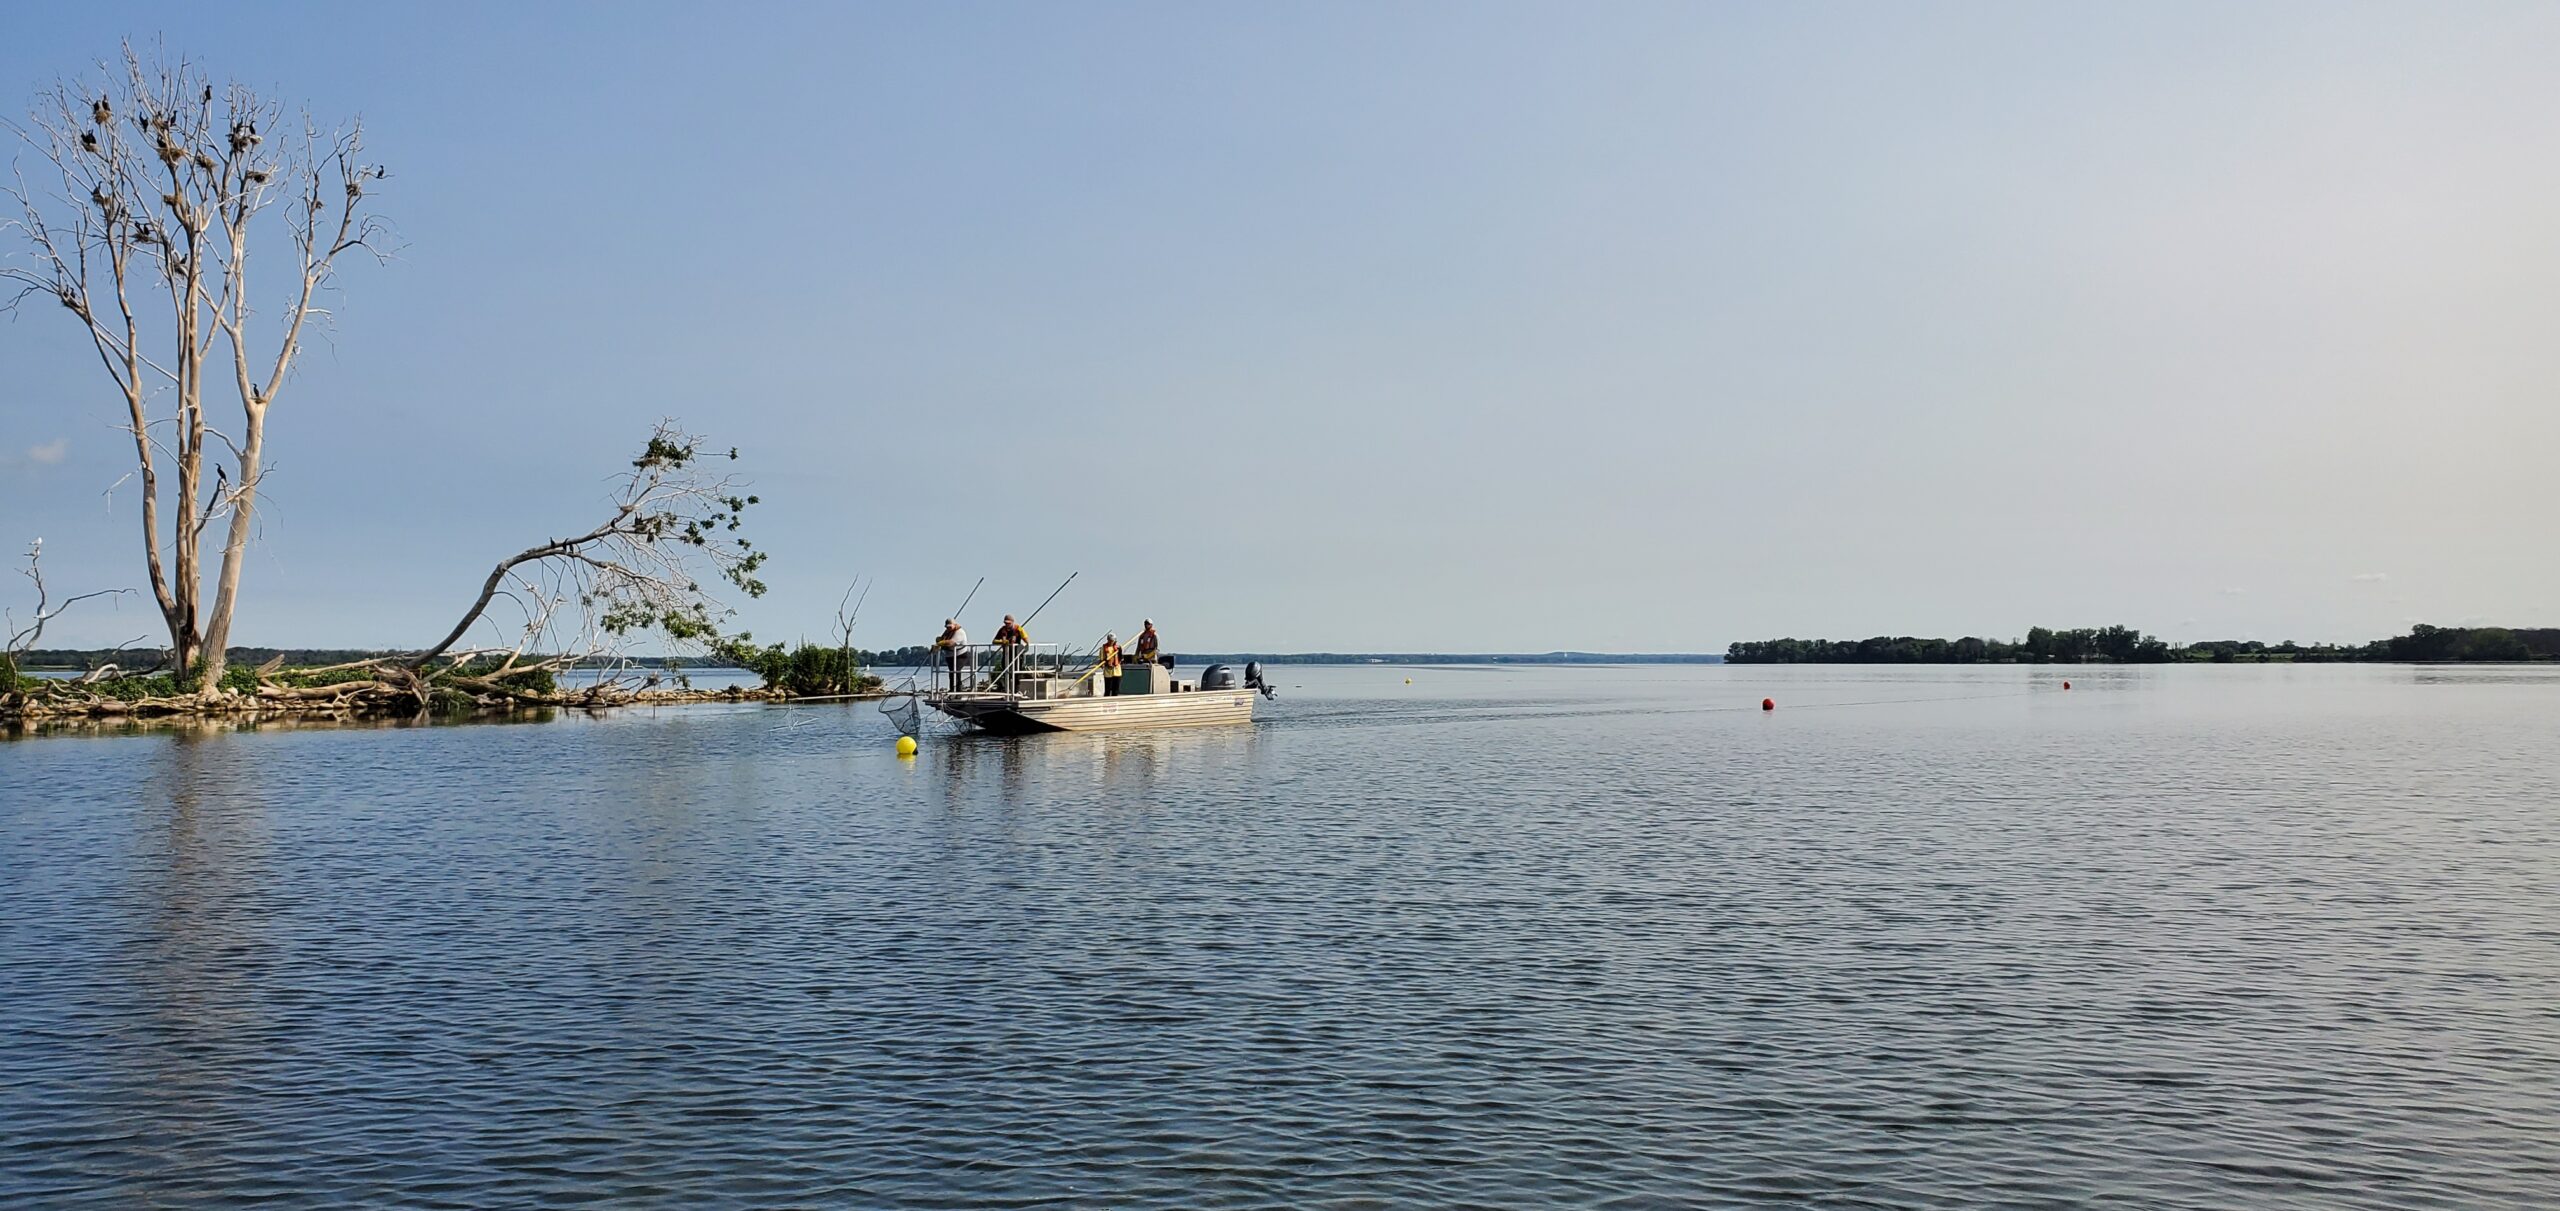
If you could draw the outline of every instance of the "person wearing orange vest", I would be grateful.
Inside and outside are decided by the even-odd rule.
[[[1142,662],[1154,662],[1158,656],[1160,649],[1160,639],[1151,620],[1144,620],[1142,631],[1135,642],[1134,655]]]
[[[1122,651],[1116,640],[1116,635],[1108,633],[1098,651],[1098,662],[1101,672],[1104,696],[1117,696],[1121,693],[1122,673]]]

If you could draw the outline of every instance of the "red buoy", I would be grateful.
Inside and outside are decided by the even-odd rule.
[[[1761,709],[1765,711],[1774,711],[1774,699],[1764,698],[1761,704]]]
[[[2062,689],[2067,690],[2071,689],[2071,684],[2068,680],[2062,681]]]

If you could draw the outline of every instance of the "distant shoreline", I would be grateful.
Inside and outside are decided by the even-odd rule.
[[[1782,639],[1734,642],[1727,649],[1724,664],[2095,664],[2234,663],[2523,663],[2560,660],[2560,628],[2438,627],[2417,623],[2408,634],[2357,645],[2275,643],[2246,640],[2204,641],[2175,645],[2123,625],[2065,630],[2035,627],[2021,640],[2001,640],[1970,636],[1958,639],[1882,636],[1856,640]]]
[[[1272,666],[1473,666],[2005,664],[2314,663],[2531,663],[2560,661],[2560,628],[2438,628],[2421,625],[2409,635],[2357,645],[2206,641],[2172,646],[2124,627],[2056,632],[2037,627],[2025,640],[1942,639],[1884,636],[1858,640],[1772,640],[1735,642],[1723,653],[1497,652],[1172,652],[1185,665],[1259,663]],[[16,668],[28,674],[82,673],[110,662],[135,663],[136,649],[39,649],[20,654]],[[252,667],[280,657],[288,665],[320,665],[399,657],[395,650],[242,648],[230,649],[230,663]],[[712,655],[636,657],[573,668],[684,671],[740,669],[733,661]],[[874,669],[925,668],[936,663],[929,648],[915,645],[896,649],[854,651],[859,666]]]

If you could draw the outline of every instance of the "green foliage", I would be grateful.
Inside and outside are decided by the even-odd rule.
[[[1969,637],[1954,640],[1905,636],[1836,641],[1787,639],[1734,643],[1727,649],[1727,663],[1768,663],[1955,664],[2100,660],[2139,663],[2162,662],[2171,658],[2170,645],[2126,626],[2058,631],[2040,627],[2031,629],[2024,641],[2010,642]]]
[[[18,690],[21,680],[15,661],[9,653],[0,652],[0,694],[14,693]]]
[[[370,667],[328,668],[323,671],[306,671],[290,668],[281,669],[270,676],[278,684],[290,687],[307,688],[374,680],[376,675]]]
[[[549,694],[557,691],[557,681],[554,672],[546,667],[516,670],[495,679],[497,684],[525,693]],[[504,657],[493,654],[473,658],[457,666],[447,674],[486,679],[491,677],[504,663]]]
[[[2525,641],[2506,628],[2489,627],[2469,630],[2455,645],[2456,659],[2467,661],[2528,661],[2532,654]]]
[[[863,672],[861,651],[803,643],[789,649],[780,644],[755,646],[751,636],[743,633],[733,638],[724,638],[712,645],[713,654],[740,668],[757,673],[766,688],[804,697],[852,693],[879,687],[881,680]]]
[[[255,668],[239,663],[227,663],[217,684],[220,689],[243,694],[254,694],[259,683]],[[167,680],[173,693],[196,694],[201,686],[204,661],[200,660],[184,673],[135,680],[154,681]]]
[[[2407,635],[2372,644],[2365,659],[2424,662],[2449,661],[2518,661],[2560,658],[2560,630],[2546,628],[2512,629],[2496,627],[2470,628],[2442,628],[2417,623]]]
[[[648,548],[663,542],[691,548],[713,565],[721,578],[750,597],[762,597],[768,587],[757,575],[769,556],[739,535],[747,508],[761,503],[758,496],[729,493],[725,480],[693,490],[666,490],[673,486],[695,484],[688,470],[701,455],[697,441],[662,425],[634,461],[638,494],[627,503],[618,534],[633,544]],[[705,595],[699,583],[652,587],[608,579],[580,601],[582,606],[594,611],[598,626],[611,635],[656,631],[679,644],[717,640],[717,624],[729,613]],[[726,457],[735,462],[739,453],[733,446]]]
[[[147,676],[117,677],[80,687],[82,691],[130,702],[144,699],[173,697],[185,692],[178,678],[167,672]]]

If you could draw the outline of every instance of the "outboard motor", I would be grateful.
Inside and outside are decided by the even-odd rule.
[[[1258,662],[1249,661],[1245,667],[1244,682],[1246,688],[1257,690],[1267,699],[1276,700],[1276,689],[1264,677]]]
[[[1200,676],[1197,686],[1202,690],[1226,690],[1235,688],[1235,675],[1231,667],[1221,664],[1214,664],[1207,667]]]

